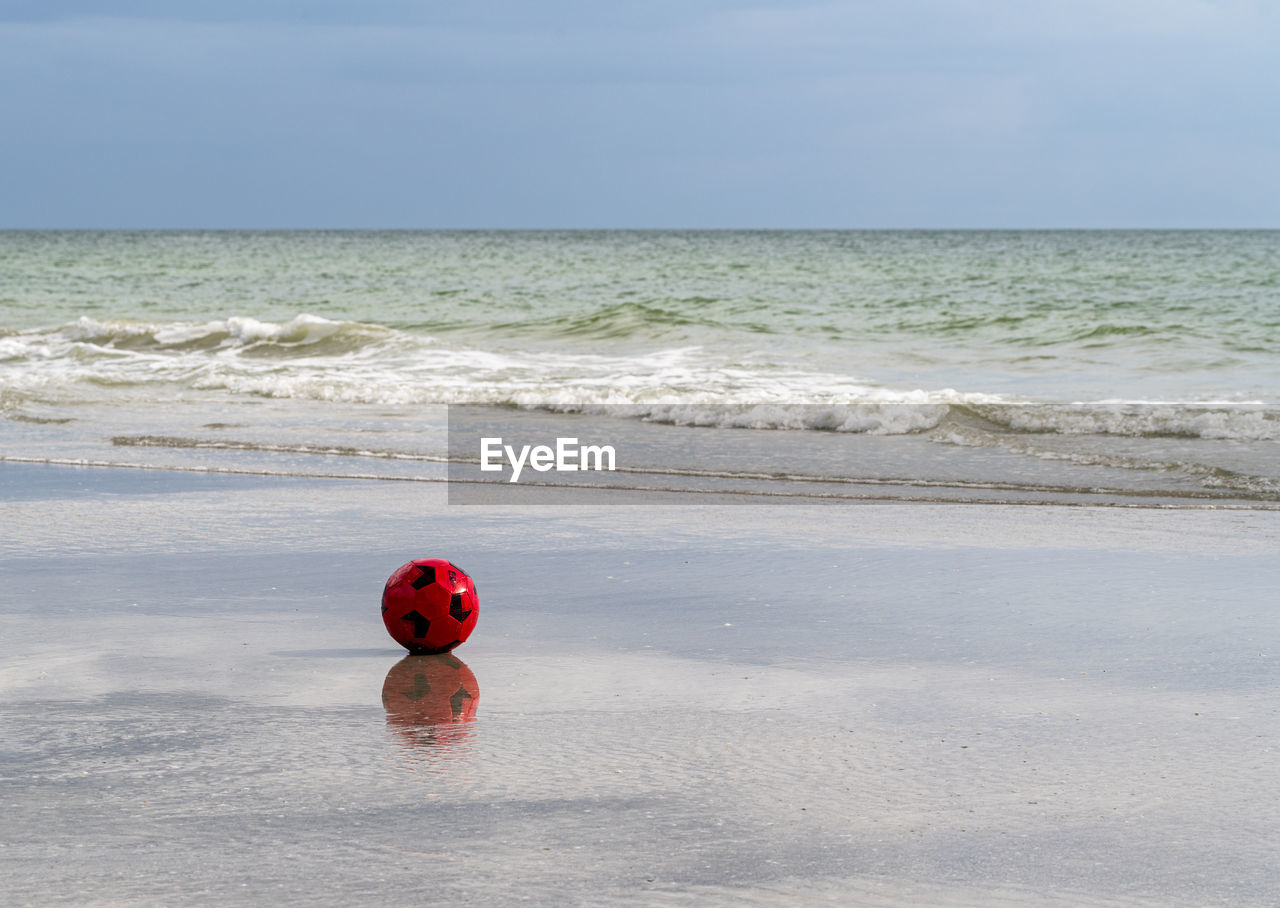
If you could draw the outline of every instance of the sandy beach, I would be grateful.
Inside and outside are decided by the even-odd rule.
[[[424,903],[429,901],[690,904],[1274,904],[1280,892],[1271,846],[1280,813],[1274,789],[1278,623],[1270,604],[1280,580],[1280,515],[1273,511],[890,503],[821,507],[448,507],[442,484],[242,476],[0,463],[0,612],[7,654],[0,669],[4,827],[0,882],[10,904]],[[377,606],[383,579],[403,561],[431,554],[455,559],[478,579],[482,614],[476,634],[448,660],[414,663],[384,633]],[[437,694],[453,684],[469,692],[461,709]]]

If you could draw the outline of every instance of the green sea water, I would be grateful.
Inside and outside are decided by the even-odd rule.
[[[1108,452],[1072,450],[1069,457],[1155,465],[1204,462],[1178,447],[1188,440],[1236,445],[1205,468],[1269,476],[1280,437],[1280,231],[967,231],[97,232],[0,232],[0,409],[15,439],[18,425],[92,423],[89,410],[184,423],[184,407],[229,408],[268,401],[285,422],[357,424],[371,413],[408,413],[446,402],[568,410],[623,406],[631,417],[723,428],[802,429],[920,438],[955,447],[1021,449],[1037,438],[1104,440]],[[1114,451],[1119,439],[1146,439],[1142,450]]]
[[[1133,396],[1150,387],[1187,396],[1273,396],[1280,383],[1280,232],[894,232],[14,232],[0,234],[0,331],[54,330],[81,320],[156,328],[241,318],[284,325],[303,314],[439,339],[485,352],[643,355],[696,346],[767,367],[814,366],[900,388],[949,385],[967,393],[1025,388],[1034,396],[1066,396],[1083,380],[1103,396]]]

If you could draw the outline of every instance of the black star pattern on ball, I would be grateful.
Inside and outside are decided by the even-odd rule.
[[[416,609],[404,615],[401,620],[408,621],[413,623],[413,636],[420,638],[425,637],[428,631],[430,624],[429,619],[422,615]]]
[[[435,582],[435,568],[430,566],[415,565],[421,573],[415,580],[411,581],[411,586],[419,590]]]
[[[464,609],[461,594],[456,593],[451,596],[449,615],[460,623],[464,622],[468,616],[473,612],[469,609]]]
[[[452,714],[455,718],[459,717],[462,713],[465,701],[474,699],[472,695],[464,688],[460,687],[450,698],[450,705]]]
[[[456,570],[467,576],[470,580],[470,586],[473,593],[477,593],[477,588],[474,580],[469,573],[453,562],[449,562]]]

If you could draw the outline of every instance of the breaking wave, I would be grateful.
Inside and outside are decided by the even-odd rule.
[[[1043,402],[970,404],[963,407],[963,413],[1007,432],[1026,434],[1095,435],[1126,437],[1228,439],[1255,441],[1280,439],[1280,410],[1257,402],[1207,401],[1203,402],[1109,401],[1064,404]]]
[[[928,433],[960,427],[993,434],[1187,438],[1269,441],[1280,440],[1280,408],[1255,401],[1104,401],[1069,403],[1017,399],[1007,395],[949,389],[893,389],[866,378],[694,345],[607,355],[468,340],[303,314],[281,324],[240,316],[201,322],[151,322],[82,318],[52,329],[11,332],[0,335],[0,414],[12,419],[58,419],[62,414],[36,411],[40,406],[96,399],[105,390],[140,389],[143,397],[159,386],[216,394],[396,406],[467,403],[577,411],[622,406],[624,415],[657,422],[724,428],[821,431],[894,435]],[[578,326],[585,332],[610,332],[618,320],[667,316],[630,303],[612,311],[603,323]]]
[[[10,336],[7,348],[20,349],[24,339],[49,351],[55,351],[62,345],[111,351],[167,351],[172,352],[233,349],[242,352],[255,349],[275,348],[282,352],[304,349],[307,355],[347,352],[386,340],[392,332],[380,326],[326,319],[318,316],[302,314],[283,324],[262,321],[248,316],[233,316],[225,319],[193,323],[152,323],[124,320],[99,321],[85,316],[52,332],[31,332]],[[6,348],[0,345],[0,356]]]

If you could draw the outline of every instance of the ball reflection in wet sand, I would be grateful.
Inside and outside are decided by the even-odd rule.
[[[474,722],[479,699],[479,689],[475,676],[466,664],[451,654],[435,655],[409,655],[394,665],[385,678],[382,690],[382,700],[387,716],[387,724],[405,744],[416,747],[435,747],[461,742],[471,737],[470,724]]]

